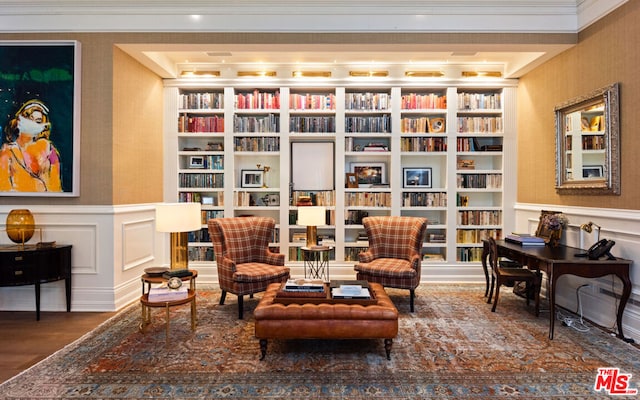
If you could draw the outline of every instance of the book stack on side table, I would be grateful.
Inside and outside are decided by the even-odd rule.
[[[545,242],[543,238],[528,234],[519,234],[513,233],[505,236],[505,241],[518,244],[524,246],[544,246]]]
[[[177,289],[171,289],[167,287],[155,287],[149,289],[148,298],[148,302],[168,302],[180,300],[184,299],[188,297],[188,289],[185,285]]]

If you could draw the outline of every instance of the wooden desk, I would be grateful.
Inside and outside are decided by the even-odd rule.
[[[24,248],[20,246],[8,246],[0,248],[0,286],[10,286],[35,285],[36,319],[40,320],[40,284],[65,279],[65,285],[67,313],[71,310],[71,245],[55,245],[51,247],[38,247],[34,245],[25,245]]]
[[[597,278],[612,274],[618,277],[623,283],[623,290],[617,312],[618,337],[628,342],[633,342],[633,339],[627,339],[623,336],[622,325],[622,318],[625,306],[631,294],[632,286],[629,275],[631,261],[623,259],[609,260],[603,258],[599,260],[590,260],[585,257],[576,257],[575,254],[584,252],[584,250],[567,246],[523,246],[503,241],[497,241],[499,257],[505,257],[521,263],[532,269],[537,269],[543,271],[547,274],[549,282],[550,312],[550,318],[549,339],[553,339],[555,316],[555,299],[556,285],[559,277],[565,274],[588,278]]]

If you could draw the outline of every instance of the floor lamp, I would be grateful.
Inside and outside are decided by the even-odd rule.
[[[201,211],[201,204],[190,202],[188,203],[161,203],[156,206],[156,230],[160,232],[170,232],[170,243],[171,261],[170,268],[173,270],[184,269],[188,269],[188,232],[199,230],[202,226]]]
[[[326,208],[322,206],[303,206],[298,208],[298,220],[297,224],[303,226],[307,226],[306,237],[306,247],[312,248],[317,246],[317,226],[322,225],[326,225]]]

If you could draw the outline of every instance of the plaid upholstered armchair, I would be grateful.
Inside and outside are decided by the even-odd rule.
[[[372,282],[376,282],[386,287],[405,289],[410,290],[410,311],[414,311],[415,290],[420,283],[421,271],[421,249],[423,244],[427,226],[427,218],[394,216],[364,217],[363,222],[368,238],[369,244],[368,250],[359,254],[359,262],[355,267],[357,274],[357,279]]]
[[[273,253],[269,250],[268,245],[273,236],[275,222],[272,218],[258,217],[213,218],[208,221],[208,228],[214,249],[217,267],[219,284],[222,292],[219,304],[224,304],[227,292],[237,295],[239,319],[243,319],[243,296],[265,291],[270,283],[285,282],[289,278],[290,270],[284,266],[284,254]]]

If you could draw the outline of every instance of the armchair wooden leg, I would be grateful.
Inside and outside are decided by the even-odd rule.
[[[243,319],[243,297],[242,295],[238,295],[238,311],[239,319]]]
[[[219,305],[224,305],[225,300],[226,298],[226,294],[227,292],[223,290],[221,293],[220,302],[219,300]]]
[[[416,290],[412,289],[410,291],[410,312],[414,312],[414,305],[415,295],[415,291]]]

